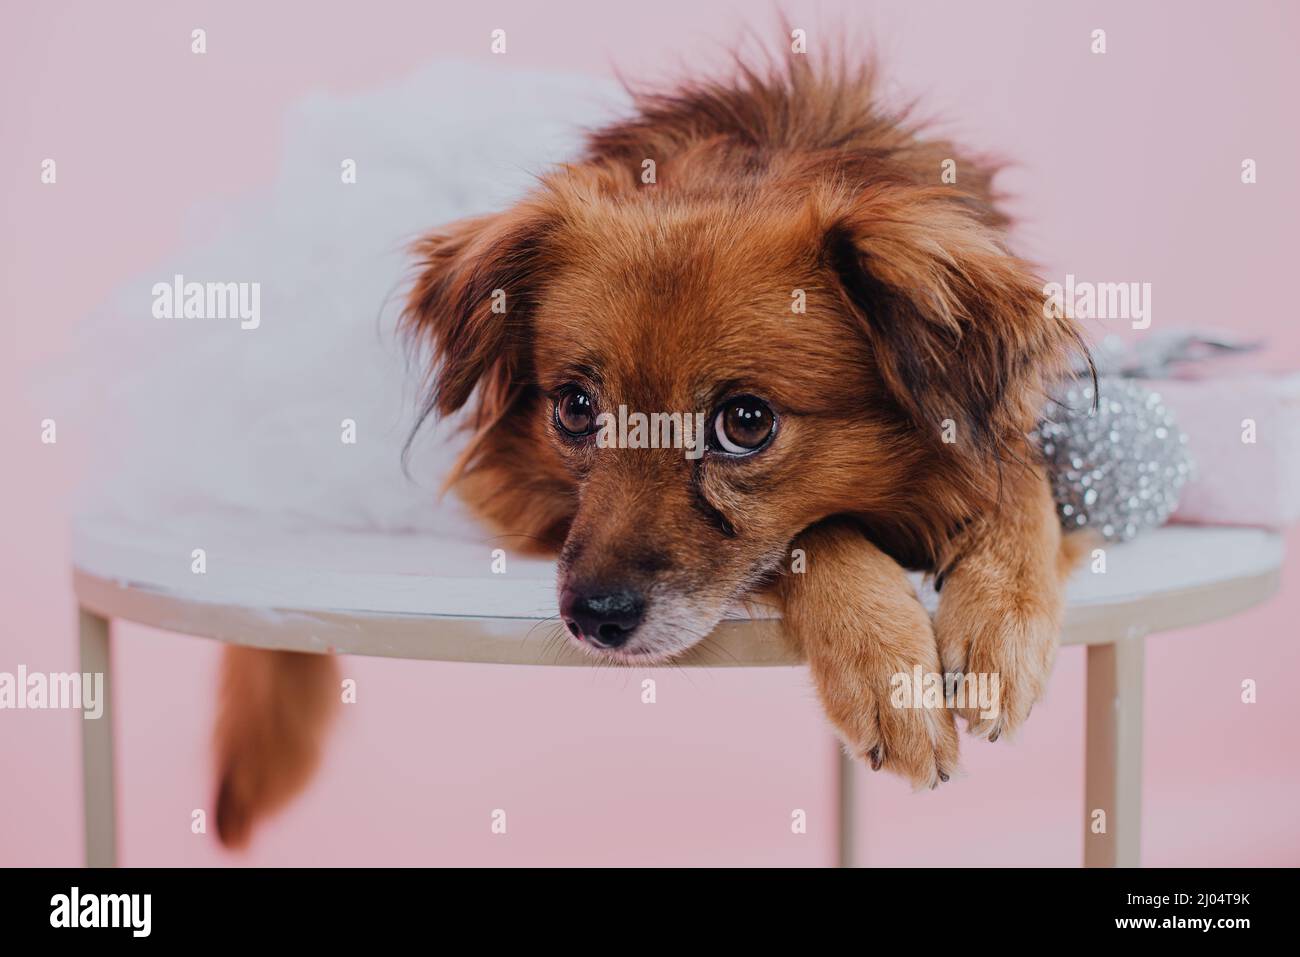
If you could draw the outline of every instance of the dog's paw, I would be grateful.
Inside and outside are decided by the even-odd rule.
[[[941,695],[935,700],[923,700],[909,691],[905,698],[899,694],[900,682],[912,682],[915,671],[910,666],[901,666],[894,672],[847,682],[837,689],[844,674],[819,681],[828,715],[849,753],[869,764],[873,770],[886,770],[907,778],[916,789],[933,788],[948,780],[958,767],[959,741],[952,712],[943,706]]]
[[[1053,614],[1012,613],[979,622],[946,620],[942,614],[936,623],[949,704],[966,723],[968,734],[992,741],[1014,734],[1027,719],[1033,706],[1045,691],[1058,643],[1060,625]]]
[[[941,660],[931,620],[905,571],[852,524],[831,521],[808,529],[796,540],[809,556],[816,556],[807,574],[784,575],[780,583],[784,630],[804,653],[827,716],[852,755],[907,778],[918,788],[938,786],[957,770],[959,744],[954,718],[943,699]]]

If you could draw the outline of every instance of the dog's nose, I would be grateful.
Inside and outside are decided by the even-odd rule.
[[[624,644],[643,619],[644,602],[640,595],[628,590],[621,590],[598,593],[579,592],[566,589],[562,595],[560,604],[561,616],[571,633],[599,647],[616,648]]]

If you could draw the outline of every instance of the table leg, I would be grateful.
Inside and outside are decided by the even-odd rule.
[[[1087,647],[1087,688],[1084,847],[1085,867],[1139,867],[1140,841],[1144,660],[1144,642],[1141,636]]]
[[[112,867],[116,865],[115,792],[113,741],[112,682],[110,668],[109,621],[83,608],[79,610],[80,667],[83,674],[103,673],[103,712],[99,718],[90,720],[81,717],[83,756],[83,775],[85,846],[85,862],[87,867]]]
[[[858,770],[857,763],[849,755],[838,739],[832,739],[836,753],[836,796],[838,821],[836,866],[844,868],[859,867],[856,851],[857,823],[857,799],[856,777]]]

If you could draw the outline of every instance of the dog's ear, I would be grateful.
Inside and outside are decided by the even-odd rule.
[[[449,415],[464,407],[477,388],[478,400],[472,412],[471,425],[480,430],[503,414],[515,394],[529,379],[529,314],[537,297],[542,274],[547,220],[525,203],[507,212],[463,220],[417,241],[414,246],[418,272],[401,319],[401,328],[428,362],[428,399],[424,412]]]
[[[1028,265],[1006,252],[993,216],[970,197],[945,189],[900,184],[873,186],[838,204],[827,223],[825,254],[871,347],[884,388],[920,431],[973,465],[988,465],[1012,454],[1036,419],[1045,386],[1068,368],[1071,355],[1084,347],[1070,322],[1045,314],[1042,290]]]

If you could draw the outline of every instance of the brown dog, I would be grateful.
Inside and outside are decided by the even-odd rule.
[[[452,481],[482,518],[536,550],[558,554],[560,610],[573,641],[594,654],[625,662],[661,662],[706,637],[734,601],[762,593],[779,600],[788,634],[805,654],[829,717],[852,752],[926,787],[947,779],[958,763],[955,711],[973,734],[993,740],[1019,726],[1044,688],[1057,644],[1068,555],[1042,468],[1027,440],[1047,386],[1081,345],[1069,321],[1045,316],[1040,282],[1003,244],[1007,220],[994,205],[990,166],[923,136],[875,107],[869,70],[815,70],[797,55],[791,67],[637,97],[637,116],[591,135],[585,157],[549,175],[515,208],[441,229],[417,244],[422,267],[404,316],[407,329],[430,352],[433,383],[427,413],[466,413],[471,436]],[[304,780],[317,751],[320,721],[281,721],[272,746],[270,725],[226,717],[222,742],[221,834],[229,844],[245,840],[251,821]],[[998,676],[998,707],[897,707],[891,699],[897,677],[921,672]],[[273,718],[276,695],[302,696],[293,683],[320,672],[267,664],[260,702]],[[933,622],[918,600],[904,569],[933,572],[942,596]],[[621,406],[624,417],[654,416],[656,447],[612,433]],[[956,182],[943,182],[947,160],[955,161]]]

